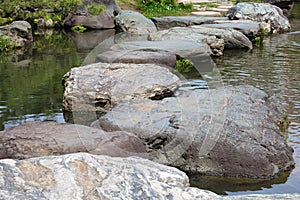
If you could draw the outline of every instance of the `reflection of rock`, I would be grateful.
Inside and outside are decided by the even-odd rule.
[[[19,199],[23,197],[27,199],[62,199],[66,200],[73,199],[105,199],[109,200],[114,199],[134,200],[147,199],[158,200],[165,199],[188,200],[202,199],[205,200],[222,198],[217,195],[208,191],[190,187],[188,177],[182,172],[174,168],[154,163],[148,160],[136,157],[124,158],[114,158],[106,156],[94,155],[83,153],[79,153],[60,156],[42,157],[18,161],[9,159],[0,160],[0,193],[1,199]]]
[[[0,132],[0,159],[9,158],[20,159],[43,156],[56,155],[60,155],[79,152],[87,152],[100,155],[106,155],[122,157],[126,157],[134,155],[144,157],[146,157],[145,147],[142,141],[134,135],[123,131],[119,132],[108,133],[104,131],[81,125],[65,124],[60,124],[53,122],[33,122],[22,125]]]
[[[184,92],[177,97],[166,98],[160,101],[142,100],[132,100],[119,104],[91,126],[102,128],[107,131],[123,130],[132,132],[144,141],[153,160],[162,163],[170,164],[186,171],[197,172],[201,174],[234,177],[265,178],[274,178],[277,174],[289,169],[293,165],[292,150],[284,141],[284,137],[280,133],[276,123],[278,112],[274,106],[269,103],[265,93],[251,86],[240,86],[215,89]]]
[[[86,31],[82,33],[75,33],[73,32],[69,33],[69,34],[74,42],[78,50],[90,50],[92,49],[105,40],[115,35],[115,30],[113,29],[109,29],[107,30],[96,30]]]
[[[171,67],[175,67],[176,63],[176,54],[170,52],[164,51],[140,51],[142,50],[132,51],[120,50],[118,51],[109,51],[102,53],[98,55],[96,60],[97,62],[116,63],[131,63],[140,64],[151,63],[159,65],[165,65]]]
[[[270,4],[262,3],[248,3],[244,2],[246,3],[239,3],[228,10],[227,16],[231,19],[243,19],[255,21],[260,22],[265,22],[270,24],[271,32],[274,33],[286,31],[289,31],[291,27],[289,21],[284,15],[282,11],[279,7]]]
[[[158,31],[157,30],[155,24],[149,19],[144,16],[138,12],[127,10],[122,10],[116,17],[116,27],[124,32],[128,32],[136,34],[147,34]]]
[[[65,86],[63,102],[64,109],[68,111],[95,111],[103,108],[110,109],[112,105],[121,101],[128,100],[134,98],[138,98],[161,99],[168,96],[172,96],[174,91],[179,85],[179,79],[166,68],[153,64],[129,64],[115,63],[111,64],[103,63],[97,63],[72,69],[64,76],[64,86]]]
[[[0,35],[5,38],[9,38],[10,40],[11,46],[18,48],[22,48],[30,44],[33,40],[31,25],[27,22],[25,21],[14,21],[14,22],[8,25],[4,26],[0,26]]]
[[[80,25],[88,28],[95,29],[108,29],[113,28],[115,27],[114,22],[114,15],[120,11],[120,8],[119,8],[114,0],[106,1],[108,0],[84,0],[82,5],[78,7],[78,8],[75,12],[71,12],[64,21],[64,25],[72,27],[73,26]],[[105,11],[96,16],[94,16],[90,15],[86,8],[87,5],[91,5],[93,4],[100,5],[104,5],[105,7]]]

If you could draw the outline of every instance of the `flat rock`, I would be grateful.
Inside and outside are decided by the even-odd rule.
[[[184,91],[176,97],[166,98],[160,101],[153,101],[142,99],[131,100],[125,103],[120,103],[105,115],[91,125],[108,131],[122,130],[131,132],[143,140],[150,157],[154,161],[178,167],[184,171],[194,172],[206,175],[233,177],[256,178],[274,178],[280,173],[291,168],[294,164],[292,155],[294,150],[287,145],[275,121],[282,117],[274,104],[269,102],[267,94],[251,86],[238,86],[206,90]]]
[[[199,16],[214,17],[222,17],[222,13],[215,11],[196,11],[189,13],[192,15]]]
[[[167,29],[174,27],[185,27],[195,25],[199,25],[203,24],[212,23],[216,20],[228,20],[228,18],[226,17],[210,17],[190,16],[166,16],[164,17],[159,17],[151,18],[151,19],[155,24],[158,29],[158,30],[162,30]]]
[[[104,131],[81,125],[67,124],[61,124],[54,122],[30,122],[4,131],[0,131],[0,159],[8,158],[19,159],[23,159],[35,157],[55,155],[61,155],[80,152],[87,152],[95,154],[122,157],[134,156],[147,157],[144,144],[138,137],[130,133],[122,131],[108,133]]]
[[[210,47],[214,55],[219,56],[223,54],[224,47],[227,48],[247,48],[252,49],[252,42],[244,35],[241,32],[230,29],[226,29],[210,28],[202,26],[191,26],[189,27],[174,27],[167,30],[162,30],[152,34],[150,34],[149,39],[154,41],[165,40],[190,40],[198,42],[206,42]]]
[[[288,18],[284,15],[282,11],[279,7],[266,3],[259,3],[245,2],[243,3],[239,3],[231,8],[228,12],[227,14],[228,18],[232,20],[243,19],[255,21],[268,23],[270,26],[271,33],[276,33],[280,32],[289,31],[291,28]]]
[[[99,54],[96,59],[97,62],[116,63],[130,63],[141,64],[150,63],[159,65],[168,66],[174,68],[176,64],[176,54],[174,53],[169,52],[165,51],[140,51],[121,50],[117,51],[109,51]]]
[[[174,91],[180,84],[179,78],[168,70],[170,69],[153,64],[143,64],[105,63],[96,63],[85,66],[76,68],[72,68],[69,72],[64,75],[64,86],[63,109],[69,111],[95,111],[103,109],[109,109],[116,103],[134,98],[161,99],[168,96],[172,96]]]
[[[219,199],[219,196],[211,192],[190,187],[188,177],[182,172],[177,169],[152,162],[148,160],[136,157],[123,158],[119,158],[100,155],[94,155],[86,153],[78,153],[59,156],[52,156],[35,158],[18,161],[10,159],[0,160],[0,199],[37,199],[41,200],[52,199],[75,200],[88,199],[148,199],[159,200],[163,199],[186,200],[202,199],[207,200]]]
[[[111,47],[112,50],[159,50],[168,51],[174,53],[183,57],[189,56],[197,54],[198,55],[211,55],[212,53],[210,48],[206,43],[193,41],[191,40],[177,39],[179,40],[173,40],[151,41],[133,41],[123,42],[116,44]]]
[[[200,26],[202,26],[212,28],[229,29],[233,29],[241,32],[248,37],[248,38],[253,39],[258,35],[260,34],[260,32],[261,28],[265,28],[263,29],[267,31],[265,32],[269,32],[270,27],[266,26],[268,25],[261,22],[256,22],[248,20],[232,20],[230,21],[215,21],[215,23],[213,24],[204,24]]]

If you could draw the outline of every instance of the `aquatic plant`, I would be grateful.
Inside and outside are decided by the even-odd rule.
[[[73,27],[70,29],[74,32],[81,33],[85,31],[87,29],[85,27],[80,25],[77,25]]]
[[[175,70],[180,73],[186,73],[190,72],[193,67],[194,67],[193,63],[189,60],[185,58],[181,58],[177,60],[176,63]]]

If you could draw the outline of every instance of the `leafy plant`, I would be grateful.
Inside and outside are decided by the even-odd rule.
[[[74,32],[81,33],[85,31],[86,29],[84,26],[78,25],[73,27],[70,29]]]
[[[91,5],[87,5],[86,8],[90,15],[95,16],[96,16],[105,11],[106,7],[104,5],[100,4],[89,4]]]
[[[182,4],[178,4],[175,0],[142,0],[144,1],[139,0],[139,6],[141,10],[141,13],[147,17],[155,17],[167,15],[189,15],[193,8],[192,4],[188,4],[186,5]]]
[[[194,67],[193,63],[189,60],[184,58],[181,58],[177,60],[176,63],[175,70],[180,73],[186,73],[190,72],[193,67]]]
[[[14,44],[13,46],[10,38],[6,38],[0,35],[0,52],[7,52],[14,49],[15,47],[15,46]]]

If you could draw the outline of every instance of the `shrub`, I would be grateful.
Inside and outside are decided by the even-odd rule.
[[[100,4],[101,5],[97,4],[99,5],[95,4],[89,4],[91,5],[87,5],[86,8],[90,15],[95,16],[96,16],[105,11],[105,6]]]

